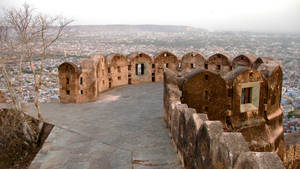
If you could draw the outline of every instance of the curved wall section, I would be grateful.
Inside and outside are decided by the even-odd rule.
[[[226,111],[231,105],[231,100],[228,96],[225,80],[217,73],[213,71],[201,69],[199,69],[191,73],[187,74],[184,80],[182,92],[182,102],[186,104],[190,107],[196,109],[197,112],[207,114],[210,120],[221,120],[225,122]]]
[[[282,83],[282,71],[280,65],[275,61],[268,58],[258,58],[247,55],[240,55],[234,61],[234,67],[231,57],[225,54],[216,54],[206,59],[196,52],[187,53],[180,61],[173,53],[165,51],[160,53],[153,59],[147,54],[138,52],[125,56],[121,54],[111,54],[107,56],[94,56],[81,62],[80,66],[66,62],[59,66],[60,99],[61,103],[81,103],[95,100],[100,93],[108,89],[119,86],[144,82],[160,82],[164,79],[164,90],[163,117],[171,133],[173,142],[178,152],[179,157],[186,168],[284,168],[280,159],[274,152],[278,153],[282,159],[286,158],[286,152],[284,148],[282,117],[283,115],[280,103]],[[268,158],[272,162],[264,163],[260,158]],[[261,153],[252,151],[266,151]]]
[[[154,69],[152,66],[153,64],[152,57],[144,53],[140,52],[136,52],[129,55],[127,55],[128,61],[129,59],[128,72],[128,84],[134,84],[144,82],[148,82],[152,81],[152,73]]]
[[[59,77],[59,83],[60,87],[59,90],[59,94],[60,102],[65,103],[77,103],[78,91],[78,78],[81,73],[81,70],[75,64],[68,62],[64,62],[58,67]]]
[[[167,68],[175,72],[179,71],[178,70],[178,68],[179,62],[177,56],[172,53],[168,51],[163,51],[156,55],[154,59],[155,75],[155,81],[159,82],[163,81],[163,73],[165,68]]]
[[[173,144],[184,167],[188,169],[200,169],[204,168],[217,169],[221,168],[242,169],[248,168],[259,169],[272,168],[281,169],[285,168],[279,156],[274,152],[256,152],[249,145],[250,141],[257,142],[256,136],[261,132],[256,127],[250,126],[251,122],[244,124],[243,128],[248,128],[252,129],[252,140],[248,140],[244,135],[243,131],[233,131],[229,132],[222,122],[209,120],[209,114],[205,114],[197,111],[188,105],[181,102],[180,95],[180,90],[179,86],[181,82],[180,78],[176,77],[172,72],[165,70],[164,91],[164,104],[164,115],[164,119],[170,131]],[[197,77],[197,74],[201,75],[203,71],[199,71],[189,78]],[[245,72],[240,72],[236,77],[243,74]],[[260,134],[259,137],[267,137]],[[271,151],[269,150],[259,150],[262,151]],[[262,142],[263,144],[267,144],[267,142]],[[186,99],[183,95],[183,100]]]
[[[114,53],[104,56],[95,55],[88,59],[82,60],[79,65],[67,62],[61,64],[59,69],[60,99],[61,103],[82,103],[95,100],[100,93],[114,87],[139,83],[144,82],[163,82],[163,72],[168,69],[183,76],[195,71],[201,68],[207,71],[214,72],[220,76],[221,76],[231,71],[232,67],[231,56],[223,53],[218,53],[209,57],[207,60],[203,54],[193,51],[184,55],[181,60],[174,54],[168,51],[163,51],[153,56],[154,58],[143,52],[135,52],[126,56],[118,53]],[[213,101],[217,94],[211,89],[208,94],[211,102]],[[65,70],[67,64],[69,69],[70,70]],[[226,106],[230,106],[229,105],[226,101]],[[206,106],[203,104],[201,109]],[[217,106],[219,108],[225,105]],[[252,65],[247,64],[250,68]],[[69,79],[68,84],[66,79]]]
[[[200,68],[205,69],[206,61],[206,59],[204,55],[200,53],[196,52],[189,52],[182,57],[181,61],[181,65],[179,66],[180,70],[182,73],[182,75],[186,75],[188,73],[196,70]]]

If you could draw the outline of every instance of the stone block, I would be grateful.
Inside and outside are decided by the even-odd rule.
[[[284,167],[282,162],[278,155],[274,152],[245,152],[240,155],[234,167],[234,169],[283,169],[286,167]]]
[[[229,169],[233,168],[234,165],[238,158],[240,154],[244,152],[248,152],[249,150],[247,142],[246,142],[241,133],[235,132],[230,133],[228,132],[224,132],[220,138],[218,153],[216,168],[224,168]]]
[[[196,168],[213,168],[214,164],[218,163],[217,162],[217,155],[219,143],[219,140],[223,132],[222,125],[220,121],[204,121],[204,123],[203,127],[199,130],[198,131],[195,146],[195,164]]]

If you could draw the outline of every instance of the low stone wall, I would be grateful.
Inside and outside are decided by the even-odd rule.
[[[249,150],[248,145],[240,132],[224,132],[221,121],[209,121],[206,115],[197,113],[195,109],[189,108],[186,104],[182,104],[180,100],[181,94],[178,86],[182,83],[180,79],[176,77],[176,74],[168,70],[166,70],[164,74],[164,114],[163,116],[168,128],[169,128],[173,144],[184,167],[188,169],[216,168],[220,169],[221,168],[228,169],[232,168],[237,169],[257,169],[261,168],[268,169],[280,169],[285,168],[279,156],[274,152],[253,152]]]

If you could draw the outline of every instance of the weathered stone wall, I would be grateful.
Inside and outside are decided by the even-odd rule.
[[[110,88],[128,84],[128,61],[127,59],[124,55],[120,54],[112,54],[106,57],[107,60],[106,61],[108,71],[109,87]]]
[[[264,102],[266,100],[271,100],[266,95],[267,82],[261,73],[256,70],[243,67],[239,67],[225,75],[223,79],[218,73],[208,70],[200,69],[186,75],[183,79],[181,101],[186,104],[191,108],[195,108],[198,113],[204,113],[208,115],[209,120],[218,120],[222,122],[225,131],[240,131],[248,143],[251,150],[260,151],[277,151],[282,143],[283,137],[282,112],[280,105],[280,90],[274,91],[273,95],[279,96],[276,101],[278,106],[274,118],[268,120],[266,114],[269,113]],[[249,102],[243,103],[242,98],[244,98],[242,90],[249,88]],[[281,79],[278,77],[273,79],[275,84],[279,85],[276,89],[281,88]],[[283,74],[274,73],[279,76]]]
[[[77,102],[80,103],[89,101],[93,101],[97,98],[98,94],[97,89],[97,71],[96,73],[97,67],[97,60],[91,59],[83,59],[81,63],[81,73],[78,78],[78,93]]]
[[[138,52],[134,53],[133,53],[127,56],[130,61],[130,63],[128,66],[128,84],[135,84],[143,82],[151,82],[152,80],[152,62],[153,64],[152,58],[148,55],[144,53]],[[144,70],[141,70],[142,68]],[[140,70],[138,70],[139,68]]]
[[[60,83],[59,94],[60,102],[65,103],[77,103],[78,87],[79,87],[78,78],[81,73],[81,72],[77,66],[78,65],[76,65],[72,63],[66,62],[62,64],[61,64],[58,69],[59,73],[59,85]]]
[[[228,95],[228,91],[227,89],[225,80],[217,73],[213,71],[203,69],[199,69],[185,76],[184,80],[182,92],[182,102],[186,104],[190,107],[195,109],[199,113],[203,113],[207,114],[210,120],[221,120],[225,125],[226,114],[226,110],[231,108],[231,99]]]
[[[242,66],[249,67],[251,67],[253,64],[257,59],[258,58],[252,55],[246,54],[242,54],[244,55],[240,55],[234,58],[232,62],[232,66],[235,68]]]
[[[165,72],[164,91],[164,118],[171,133],[172,141],[185,168],[189,169],[216,168],[231,168],[240,169],[249,168],[253,169],[264,168],[280,169],[284,168],[283,164],[278,155],[273,152],[251,152],[248,147],[247,143],[241,133],[237,132],[224,132],[222,123],[219,121],[210,121],[205,114],[197,113],[195,109],[189,108],[186,104],[182,104],[180,100],[180,91],[178,85],[180,80],[176,79],[176,76],[168,71]]]
[[[177,56],[176,56],[170,52],[166,51],[164,51],[155,56],[154,60],[155,68],[155,82],[159,82],[163,81],[163,79],[164,69],[167,68],[175,72],[179,71],[178,70],[178,66],[179,62]]]
[[[97,90],[98,94],[108,89],[109,88],[107,69],[105,62],[105,60],[104,56],[100,56],[96,55],[98,56],[93,56],[93,58],[97,61],[98,61],[96,72],[97,76]]]
[[[163,80],[163,72],[166,67],[175,72],[179,71],[185,74],[202,67],[208,68],[209,66],[203,55],[196,52],[191,52],[185,55],[181,61],[175,55],[168,51],[164,51],[156,55],[155,59],[144,53],[140,52],[136,52],[128,55],[128,60],[123,54],[110,54],[105,57],[96,55],[91,57],[91,58],[81,62],[82,65],[78,66],[72,63],[62,63],[59,69],[59,76],[60,92],[59,96],[62,103],[81,103],[95,100],[99,93],[111,88],[123,85],[132,84],[143,82],[159,82]],[[143,64],[144,71],[143,74],[136,75],[136,64]],[[222,61],[226,66],[225,61]],[[226,54],[226,58],[229,58]],[[215,62],[211,63],[215,65]],[[66,70],[67,67],[70,70]],[[214,55],[210,57],[215,57]]]
[[[181,72],[182,76],[190,72],[195,71],[200,68],[207,69],[218,74],[222,75],[231,70],[231,56],[224,54],[217,54],[213,55],[206,60],[202,54],[195,52],[186,53],[180,61],[175,55],[167,51],[157,54],[154,60],[148,55],[141,52],[137,52],[127,55],[127,59],[123,54],[112,54],[105,56],[93,56],[89,59],[83,61],[79,67],[74,64],[66,62],[67,63],[62,64],[59,70],[60,87],[60,99],[62,103],[67,103],[71,102],[76,103],[80,103],[95,100],[96,96],[107,89],[123,85],[132,84],[143,82],[159,82],[163,80],[163,72],[166,67],[175,72]],[[209,93],[209,103],[219,97],[217,93],[224,94],[229,92],[224,90],[224,86],[216,93],[211,85],[205,85],[211,89]],[[211,107],[210,105],[206,105],[202,103],[198,105],[199,108],[195,107],[199,112],[201,106],[202,112],[205,107]],[[140,71],[142,66],[144,70],[143,72],[137,75],[137,63],[140,66],[138,70]],[[224,102],[221,107],[230,106],[231,103]],[[243,57],[252,58],[251,63],[253,62],[253,57],[244,54]],[[262,59],[258,58],[262,63],[267,62],[266,59]],[[215,70],[219,64],[220,66],[220,70]],[[65,66],[69,67],[71,70],[65,70]],[[69,80],[69,84],[66,84],[67,77]],[[213,85],[218,88],[217,83]],[[81,77],[83,81],[81,85]],[[202,84],[206,82],[198,82]],[[227,85],[226,88],[231,89]],[[247,66],[252,67],[252,64]],[[214,81],[208,80],[212,83]],[[261,66],[258,63],[257,66]]]
[[[196,70],[200,68],[204,69],[205,67],[206,60],[204,55],[200,53],[196,52],[191,52],[184,55],[181,60],[181,65],[180,69],[182,73],[182,75],[186,75],[188,73]]]
[[[216,71],[218,72],[222,75],[223,75],[232,70],[232,62],[231,64],[232,57],[226,54],[218,53],[209,57],[207,61],[209,71],[210,70]]]
[[[94,100],[102,92],[110,88],[122,85],[153,81],[160,81],[164,77],[164,118],[172,134],[174,143],[179,151],[179,155],[187,168],[200,168],[204,166],[211,168],[221,167],[226,168],[241,168],[246,167],[259,168],[263,165],[260,160],[268,157],[273,158],[272,153],[257,153],[248,151],[268,151],[277,152],[282,159],[294,159],[289,161],[297,161],[298,156],[290,158],[289,152],[296,152],[296,148],[285,148],[283,139],[282,108],[280,104],[282,81],[282,71],[280,67],[267,59],[257,58],[262,62],[253,67],[255,63],[253,57],[250,65],[239,66],[231,71],[231,60],[229,56],[221,54],[212,55],[206,62],[191,53],[186,55],[187,59],[178,60],[176,56],[168,52],[163,52],[156,56],[153,62],[151,57],[143,53],[135,53],[126,57],[120,54],[112,54],[105,57],[101,56],[95,56],[82,62],[79,68],[74,64],[66,62],[59,67],[60,95],[61,102],[70,102],[79,103]],[[236,151],[235,145],[245,144],[249,145],[240,151],[235,157],[225,158],[227,152]],[[243,89],[251,87],[251,103],[242,103]],[[190,62],[194,56],[196,62],[204,62],[204,69],[192,71]],[[144,64],[144,77],[136,78],[136,64]],[[185,72],[194,71],[183,77],[177,77],[177,71]],[[224,141],[229,138],[236,138],[236,142],[230,145]],[[208,127],[217,128],[217,132],[210,135],[209,131],[214,131]],[[220,70],[214,71],[217,65],[220,65]],[[178,64],[180,61],[182,65],[179,70]],[[165,70],[167,75],[161,74]],[[201,63],[195,67],[201,67]],[[217,122],[208,120],[219,120]],[[223,131],[233,131],[228,133]],[[202,147],[202,142],[206,143]]]
[[[274,68],[274,70],[270,73],[272,74],[268,77],[267,84],[268,82],[267,89],[267,94],[269,99],[267,101],[267,108],[268,112],[267,117],[270,121],[271,120],[277,116],[279,115],[275,113],[279,111],[277,110],[280,109],[280,105],[282,88],[282,77],[283,75],[280,66],[278,66]]]
[[[264,88],[265,86],[263,77],[260,72],[257,71],[252,69],[235,69],[232,78],[233,78],[231,82],[231,79],[227,79],[228,84],[232,86],[233,93],[232,102],[232,121],[234,126],[240,127],[242,124],[244,122],[254,118],[258,120],[262,120],[262,118],[264,118],[263,112],[264,114],[264,105],[262,104],[254,105],[257,107],[256,108],[248,110],[242,111],[241,101],[243,84],[252,87],[252,84],[258,87],[257,91],[258,95],[257,96],[256,101],[262,101],[264,100],[265,90]],[[254,96],[254,94],[252,94],[252,99]]]

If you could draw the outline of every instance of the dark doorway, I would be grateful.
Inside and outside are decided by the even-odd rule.
[[[152,82],[155,82],[155,73],[152,73]]]
[[[206,62],[204,65],[205,69],[208,69],[208,64]]]
[[[226,124],[228,131],[232,131],[233,130],[233,126],[231,121],[231,117],[230,116],[226,116]]]
[[[133,84],[131,82],[131,78],[128,79],[128,84]]]
[[[109,82],[109,88],[113,87],[112,86],[112,82],[111,84],[112,79],[110,77]]]

